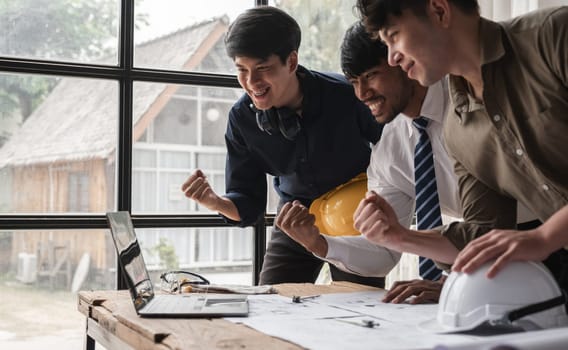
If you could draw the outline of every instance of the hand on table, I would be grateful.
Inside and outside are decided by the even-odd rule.
[[[395,282],[382,301],[398,304],[403,302],[413,296],[415,297],[409,300],[409,304],[438,303],[443,285],[447,277],[443,276],[439,281],[422,280],[418,279],[409,281],[399,281]]]

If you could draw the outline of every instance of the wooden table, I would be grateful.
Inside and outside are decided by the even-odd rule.
[[[300,346],[262,333],[241,324],[236,324],[220,318],[212,319],[161,319],[142,318],[137,315],[132,304],[128,291],[79,291],[78,310],[87,316],[85,348],[90,350],[95,349],[95,341],[109,350],[116,349],[134,349],[138,350],[153,349],[302,349]],[[348,282],[332,282],[332,285],[292,284],[283,284],[275,286],[279,294],[286,296],[352,292],[378,289]]]

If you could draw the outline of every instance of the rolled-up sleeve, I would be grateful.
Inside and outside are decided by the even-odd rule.
[[[454,168],[455,172],[458,177],[458,189],[462,205],[463,215],[463,222],[454,222],[448,225],[443,226],[441,232],[458,250],[462,250],[468,243],[495,228],[506,229],[513,229],[516,227],[517,209],[517,202],[512,198],[502,195],[491,189],[473,176],[457,161]],[[448,265],[437,262],[440,267],[447,269]]]
[[[369,277],[383,277],[387,275],[398,262],[400,259],[401,253],[393,251],[378,245],[372,243],[362,236],[352,236],[338,237],[324,236],[328,245],[328,254],[324,257],[320,257],[336,266],[342,270],[347,272]]]

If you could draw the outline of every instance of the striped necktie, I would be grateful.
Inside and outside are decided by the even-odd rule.
[[[442,225],[441,214],[436,182],[432,148],[430,140],[426,130],[429,120],[423,116],[413,120],[413,125],[416,127],[420,134],[419,140],[415,148],[414,160],[415,172],[416,212],[417,230],[425,230]],[[437,268],[432,260],[424,257],[419,257],[419,269],[420,275],[423,279],[432,280],[437,280],[442,276],[442,271]]]

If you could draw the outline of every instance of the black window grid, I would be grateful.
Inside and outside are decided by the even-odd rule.
[[[39,59],[32,59],[5,57],[0,56],[0,72],[47,75],[117,80],[119,85],[119,111],[116,178],[116,210],[131,211],[132,161],[132,147],[133,119],[132,115],[133,97],[133,85],[134,81],[147,82],[236,88],[240,87],[235,76],[228,75],[140,68],[134,67],[133,63],[134,51],[134,0],[121,0],[121,14],[119,44],[119,61],[117,66],[50,61]],[[87,229],[109,229],[105,214],[86,214],[82,215],[64,214],[0,214],[0,230],[44,230]],[[157,215],[133,215],[132,218],[135,228],[180,228],[203,227],[224,227],[228,226],[220,216],[212,214],[202,214],[182,215],[161,214]],[[266,227],[273,224],[274,215],[266,215],[254,225],[253,274],[253,283],[258,283],[266,245]],[[117,269],[117,289],[126,289],[121,269]],[[255,6],[267,5],[269,0],[251,0]]]

